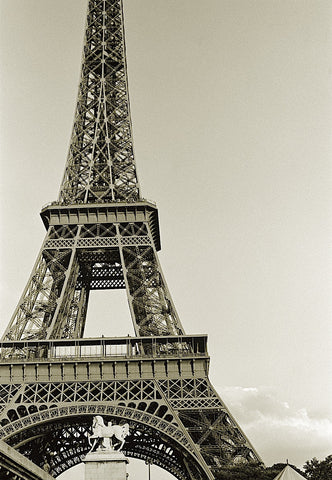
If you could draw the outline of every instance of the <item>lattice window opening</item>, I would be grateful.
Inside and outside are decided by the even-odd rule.
[[[19,417],[19,416],[16,410],[14,409],[9,409],[7,412],[7,416],[10,422],[12,422],[18,419]]]
[[[139,263],[141,268],[146,267],[147,269],[151,268],[155,268],[157,264],[155,257],[154,251],[153,251],[152,247],[136,247],[136,249],[124,249],[125,262],[128,268],[133,263]]]
[[[114,224],[94,224],[90,225],[83,225],[81,230],[80,237],[83,238],[106,237],[114,237],[117,235],[116,228]]]
[[[88,282],[90,280],[94,278],[123,278],[122,267],[118,248],[111,247],[99,251],[87,250],[80,250],[77,254],[80,267],[79,280]]]
[[[77,242],[77,248],[90,248],[107,247],[118,246],[118,241],[116,237],[96,237],[94,238],[80,238]]]
[[[182,398],[182,382],[180,378],[179,380],[169,381],[170,380],[163,381],[159,381],[158,383],[161,389],[168,399],[169,398]]]
[[[71,250],[64,250],[60,251],[56,250],[42,250],[42,258],[48,270],[45,272],[55,280],[63,277],[64,276],[69,264],[71,252]]]
[[[146,289],[160,287],[158,286],[164,287],[161,277],[160,273],[157,268],[156,264],[145,261],[141,261],[138,258],[137,262],[136,269],[130,269],[130,273],[143,280],[144,280],[144,285]],[[151,290],[151,293],[157,294],[156,290]]]
[[[90,290],[110,290],[117,289],[121,290],[125,288],[125,285],[124,280],[116,280],[112,279],[110,280],[105,280],[99,281],[93,280],[90,284]]]
[[[0,403],[4,403],[5,404],[9,403],[10,399],[16,394],[20,387],[20,385],[10,384],[6,385],[0,385]]]
[[[75,243],[75,240],[73,239],[50,239],[45,242],[44,247],[46,249],[50,249],[59,248],[63,249],[68,248],[73,248]]]
[[[82,269],[85,265],[87,269],[90,265],[98,264],[109,264],[119,266],[121,265],[121,261],[119,251],[117,248],[99,249],[91,249],[93,248],[84,250],[82,249],[77,253],[78,259]]]
[[[130,171],[126,170],[126,172],[123,171],[123,165],[120,165],[120,170],[118,173],[116,168],[114,166],[114,176],[115,178],[113,182],[116,191],[123,196],[124,199],[131,195],[133,195],[137,198],[138,191],[134,191],[137,187],[136,173],[135,168],[132,167]],[[96,183],[101,183],[98,188],[98,191],[105,187],[106,191],[110,191],[111,182],[110,181],[109,173],[107,170],[107,178],[101,179],[100,172],[98,172],[98,177],[99,181]],[[90,178],[91,187],[90,188],[90,193],[93,198],[93,191],[94,187],[93,182]],[[86,188],[88,184],[87,180],[82,182],[82,188]],[[124,152],[126,157],[133,157],[133,153]],[[70,169],[70,161],[66,173],[67,176]],[[77,178],[76,183],[80,183],[82,181]],[[127,182],[128,187],[124,187]],[[118,146],[115,148],[119,148],[119,144]],[[72,153],[75,155],[75,152]]]
[[[92,266],[91,273],[91,277],[94,278],[101,278],[108,277],[115,278],[113,277],[119,278],[123,278],[122,266],[118,264],[112,265],[105,263],[96,263]]]
[[[92,402],[110,402],[139,411],[148,413],[158,418],[177,426],[176,420],[166,405],[160,402],[160,397],[154,389],[142,388],[136,388],[134,384],[130,389],[127,385],[115,385],[112,387],[105,387],[101,393],[101,384],[97,385],[89,385],[89,387],[79,386],[75,388],[64,384],[58,385],[53,385],[49,388],[44,389],[32,387],[26,390],[25,394],[16,400],[17,407],[10,409],[7,413],[7,418],[11,422],[34,413],[56,408],[59,403],[63,403]],[[1,426],[9,422],[2,418]]]
[[[148,227],[146,223],[142,222],[133,223],[123,224],[124,223],[119,224],[119,231],[121,236],[144,236],[148,235]]]
[[[124,246],[136,246],[140,245],[144,246],[148,246],[152,244],[152,242],[149,236],[133,236],[129,237],[122,237],[121,240],[121,245]]]
[[[125,284],[122,271],[119,269],[102,269],[96,269],[92,271],[90,275],[83,275],[83,274],[78,277],[76,288],[80,289],[85,286],[92,290],[111,289],[116,288],[125,289]]]
[[[202,397],[200,398],[213,397],[217,397],[205,379],[196,379],[187,380],[169,381],[168,385],[163,384],[163,388],[167,388],[168,394],[171,398],[180,398],[179,395],[180,393],[183,398],[189,397],[188,398]]]
[[[175,399],[171,398],[170,402],[173,408],[177,410],[188,410],[208,408],[217,408],[220,404],[220,402],[216,399],[212,398],[208,399],[192,399],[188,398],[184,399]]]
[[[60,225],[62,226],[51,226],[48,235],[48,239],[73,238],[76,236],[78,230],[78,226],[70,226],[66,225],[64,226]]]
[[[107,189],[106,193],[102,188],[99,188],[95,190],[93,188],[89,188],[88,191],[87,202],[90,203],[107,203],[111,202],[113,198],[111,189]]]
[[[100,164],[100,160],[99,156],[97,156],[95,151],[94,162],[94,166],[90,174],[90,187],[89,187],[92,192],[97,192],[101,191],[106,192],[110,190],[111,182],[111,177],[108,164],[103,162],[103,165]],[[103,153],[108,157],[108,151]]]

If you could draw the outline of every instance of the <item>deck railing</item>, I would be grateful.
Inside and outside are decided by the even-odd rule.
[[[176,356],[177,357],[196,357],[207,356],[207,335],[198,335],[190,336],[184,335],[182,336],[138,337],[107,337],[72,339],[31,340],[21,341],[8,341],[0,342],[0,362],[4,363],[16,361],[53,360],[61,359],[100,358],[122,357],[126,358],[149,357],[159,358]]]

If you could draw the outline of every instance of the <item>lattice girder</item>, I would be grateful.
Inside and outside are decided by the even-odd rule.
[[[128,92],[123,23],[122,0],[95,0],[89,2],[81,77],[75,119],[67,163],[58,201],[63,204],[112,202],[116,200],[137,201],[140,197],[134,157]]]
[[[181,421],[193,440],[195,444],[199,446],[201,453],[212,472],[224,464],[233,463],[239,461],[260,461],[259,457],[250,444],[244,434],[230,414],[227,408],[213,388],[208,378],[197,378],[185,379],[160,380],[160,386],[172,405],[177,411]]]
[[[32,273],[18,305],[3,337],[9,340],[21,339],[46,338],[47,329],[56,310],[57,306],[57,301],[64,284],[72,252],[68,249],[56,250],[47,250],[42,248],[42,250],[38,257]]]
[[[4,336],[6,340],[54,338],[81,338],[84,332],[89,294],[90,290],[126,288],[135,331],[139,336],[158,335],[182,335],[184,332],[177,314],[157,257],[154,237],[151,230],[150,214],[145,214],[146,219],[138,212],[131,216],[133,221],[110,222],[105,214],[103,222],[94,223],[95,216],[83,209],[80,214],[85,213],[85,224],[49,224],[47,235],[34,270],[18,307]],[[115,215],[120,218],[120,212]],[[116,213],[117,207],[112,208]]]
[[[94,344],[91,339],[73,340],[69,343],[59,340],[41,342],[47,355],[37,360],[39,365],[19,363],[9,366],[6,373],[3,364],[2,377],[12,379],[12,389],[5,386],[0,392],[4,399],[0,416],[0,437],[7,441],[23,429],[29,429],[34,422],[47,421],[55,416],[53,408],[62,408],[59,416],[99,413],[122,416],[127,419],[137,421],[177,438],[183,447],[195,453],[199,463],[206,466],[208,472],[217,471],[224,464],[245,460],[256,461],[260,460],[248,441],[211,385],[207,377],[208,365],[204,344],[189,337],[179,337],[178,343],[192,345],[191,351],[169,349],[161,356],[162,348],[132,348],[136,343],[136,337],[122,339],[100,339],[100,351],[96,345],[93,356],[85,359],[84,355],[93,354],[87,347]],[[105,357],[108,351],[116,353],[114,349],[110,351],[106,348],[120,341],[125,347],[126,356]],[[158,341],[166,346],[171,337],[159,337]],[[154,343],[153,338],[144,337],[144,344]],[[20,445],[21,440],[13,439],[13,445]],[[173,346],[177,346],[176,337],[172,337]],[[142,356],[139,351],[151,351]]]
[[[67,400],[70,406],[61,403],[57,405],[41,403],[34,397],[34,403],[20,403],[15,409],[7,412],[11,418],[10,423],[0,428],[0,437],[27,457],[33,459],[41,468],[46,461],[51,467],[51,473],[56,476],[73,466],[80,463],[90,448],[88,440],[88,435],[91,431],[92,418],[96,413],[115,423],[129,422],[132,434],[126,441],[124,451],[126,455],[146,460],[151,460],[156,464],[167,470],[180,480],[187,480],[191,478],[188,471],[195,471],[197,480],[205,480],[210,478],[200,465],[201,461],[197,456],[194,446],[181,430],[170,414],[169,410],[162,400],[151,402],[130,403],[130,407],[123,406],[117,402],[95,402],[73,403],[68,396]]]
[[[128,422],[134,433],[126,442],[125,453],[130,456],[153,461],[181,480],[213,480],[213,475],[223,464],[241,461],[261,461],[208,380],[209,359],[206,347],[206,336],[186,336],[176,311],[157,256],[160,245],[158,213],[155,205],[141,198],[134,159],[126,66],[122,0],[89,0],[82,69],[76,110],[69,152],[58,200],[42,209],[41,215],[47,234],[27,285],[3,337],[0,359],[0,437],[37,463],[48,462],[55,476],[79,462],[89,449],[87,438],[93,415],[99,414],[115,422]],[[83,339],[90,290],[125,288],[136,337]]]
[[[138,335],[144,336],[151,335],[180,335],[184,333],[177,315],[160,268],[153,246],[130,246],[122,248],[124,263],[127,274],[127,281],[130,299],[135,318]]]

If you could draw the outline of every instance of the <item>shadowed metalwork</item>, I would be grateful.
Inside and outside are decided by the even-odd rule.
[[[54,477],[81,461],[89,449],[88,438],[93,416],[98,414],[117,423],[128,422],[133,434],[126,439],[124,451],[127,455],[156,463],[181,480],[212,480],[216,471],[224,464],[241,461],[260,461],[259,457],[208,380],[209,359],[205,335],[189,336],[185,334],[166,283],[157,255],[160,245],[158,210],[154,204],[141,198],[134,159],[128,93],[122,7],[121,0],[89,0],[81,79],[70,149],[58,200],[43,208],[41,216],[47,231],[45,239],[29,280],[11,320],[2,338],[1,348],[0,419],[0,438],[40,466],[48,465]],[[126,289],[130,311],[136,337],[83,339],[90,291],[97,289]]]

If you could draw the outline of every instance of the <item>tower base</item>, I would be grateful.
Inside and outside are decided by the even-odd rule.
[[[83,460],[85,467],[85,480],[126,480],[127,478],[126,466],[129,462],[122,452],[107,450],[101,450],[89,453]]]

